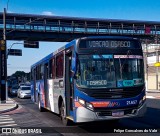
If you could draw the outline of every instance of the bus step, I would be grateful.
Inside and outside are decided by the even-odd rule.
[[[71,116],[67,116],[66,118],[73,121],[73,117]]]

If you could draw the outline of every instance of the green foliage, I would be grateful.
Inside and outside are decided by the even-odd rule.
[[[28,73],[23,72],[25,71],[16,71],[15,73],[10,76],[15,77],[18,79],[19,78],[26,77],[29,82],[30,78],[30,72]]]

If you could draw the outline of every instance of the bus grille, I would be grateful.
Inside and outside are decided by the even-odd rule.
[[[125,89],[127,88],[123,89],[114,89],[102,90],[92,91],[89,93],[88,94],[89,96],[97,99],[114,99],[129,98],[134,97],[140,94],[141,93],[143,88],[139,87],[141,88],[133,88]]]
[[[98,116],[112,116],[112,112],[114,111],[111,110],[102,110],[104,111],[100,111],[96,112]],[[124,115],[133,114],[137,113],[136,112],[136,109],[124,109],[123,112],[124,110]],[[122,111],[122,110],[123,109],[119,110]],[[117,109],[117,111],[118,111],[118,110]]]

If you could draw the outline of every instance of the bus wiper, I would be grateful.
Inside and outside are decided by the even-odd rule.
[[[120,58],[119,56],[119,60],[120,70],[120,76],[122,80],[122,67],[123,69]]]
[[[122,78],[123,68],[125,64],[127,59],[128,59],[130,54],[132,53],[130,52],[132,51],[128,50],[126,56],[127,54],[127,58],[125,58],[125,60],[122,65],[120,57],[119,58],[120,71],[120,76],[122,80]]]
[[[78,58],[77,60],[77,67],[76,72],[76,76],[80,76],[81,75],[80,62]]]

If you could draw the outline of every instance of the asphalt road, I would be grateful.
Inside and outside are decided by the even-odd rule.
[[[125,136],[132,135],[146,135],[156,135],[160,135],[160,133],[155,133],[158,128],[160,129],[160,99],[152,99],[147,99],[147,111],[144,117],[140,118],[125,119],[121,120],[117,123],[109,122],[111,121],[98,122],[94,122],[82,124],[73,124],[72,126],[68,127],[64,126],[61,121],[58,115],[48,111],[44,112],[39,112],[38,107],[37,105],[33,103],[30,99],[20,99],[15,97],[14,100],[19,104],[19,108],[13,111],[5,113],[1,115],[0,116],[0,127],[2,127],[6,125],[14,127],[33,128],[41,128],[42,134],[37,134],[40,135],[66,135],[70,136],[75,135],[85,136],[92,135],[101,135],[99,136],[106,135],[112,135],[116,136],[121,134],[119,133],[107,133],[114,129],[121,132],[129,130],[134,130],[138,129],[138,131],[145,130],[145,129],[149,131],[155,131],[152,133],[124,133],[120,135],[127,135]],[[119,130],[115,128],[123,128]],[[4,121],[1,120],[3,119]],[[29,134],[32,135],[34,134]]]

